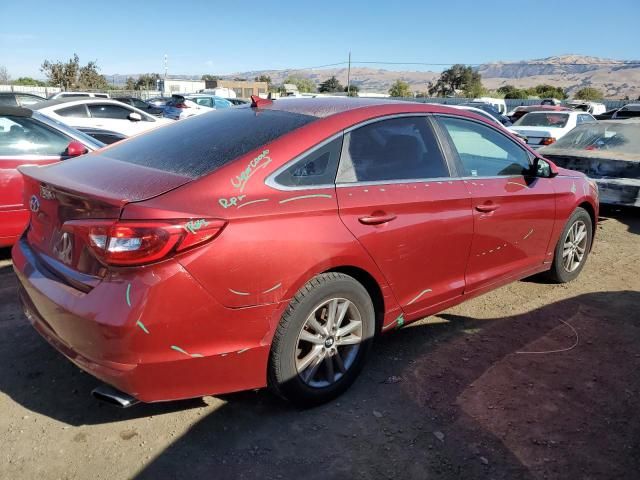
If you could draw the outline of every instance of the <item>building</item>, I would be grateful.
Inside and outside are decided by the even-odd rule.
[[[201,90],[205,88],[205,81],[199,80],[175,79],[167,78],[164,82],[164,88],[162,89],[165,95],[169,96],[173,94],[183,94],[196,93]]]
[[[221,79],[217,80],[206,80],[204,88],[208,89],[223,88],[228,88],[234,91],[237,97],[244,98],[248,98],[253,95],[260,96],[265,96],[268,92],[268,86],[267,82],[231,80],[226,80]]]

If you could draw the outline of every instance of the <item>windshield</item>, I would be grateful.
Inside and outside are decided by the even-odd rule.
[[[86,134],[76,129],[72,128],[61,122],[45,115],[39,112],[34,111],[32,114],[33,117],[42,122],[51,126],[53,126],[58,130],[67,135],[81,142],[90,149],[95,150],[102,148],[105,144]]]
[[[553,146],[554,149],[599,150],[614,150],[623,153],[637,154],[640,150],[640,123],[636,122],[599,122],[579,125],[557,141]]]
[[[570,115],[556,112],[532,112],[525,115],[513,124],[513,126],[549,127],[562,128],[566,126]]]

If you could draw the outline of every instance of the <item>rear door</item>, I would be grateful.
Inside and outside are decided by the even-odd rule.
[[[336,185],[340,216],[343,222],[364,247],[383,273],[405,314],[417,315],[438,304],[461,295],[464,289],[464,275],[472,236],[473,224],[470,196],[461,180],[453,177],[427,116],[413,115],[380,119],[351,129],[345,133]]]
[[[477,121],[451,116],[438,116],[444,136],[448,138],[472,198],[474,223],[474,234],[466,275],[467,292],[490,286],[495,282],[522,275],[537,268],[545,261],[555,217],[555,195],[551,179],[531,176],[531,154],[514,139],[499,130]]]
[[[137,121],[129,120],[129,114],[136,112],[126,105],[117,105],[109,103],[93,103],[88,105],[88,109],[91,116],[93,126],[123,133],[126,135],[132,135],[150,129],[148,121],[154,121],[149,119],[148,115],[139,112],[143,120]]]

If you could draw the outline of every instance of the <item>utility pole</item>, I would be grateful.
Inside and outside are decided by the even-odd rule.
[[[164,70],[165,68],[164,77],[165,82],[167,78],[168,68],[168,57],[166,53],[164,56]]]
[[[347,84],[347,93],[349,97],[350,95],[350,78],[351,58],[351,51],[349,51],[348,62]]]

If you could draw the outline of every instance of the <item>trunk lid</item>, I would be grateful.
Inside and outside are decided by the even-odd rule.
[[[527,144],[531,145],[536,146],[541,144],[543,138],[555,138],[557,139],[561,132],[561,130],[553,128],[545,127],[513,127],[512,125],[509,129],[527,138]]]
[[[26,241],[42,262],[54,273],[74,283],[74,273],[96,277],[102,276],[107,272],[91,253],[85,239],[64,226],[65,222],[88,219],[119,219],[124,204],[150,199],[191,181],[189,177],[107,158],[97,155],[88,155],[77,159],[65,161],[51,167],[21,167],[20,171],[24,177],[24,200],[30,211],[30,221],[26,236]]]

